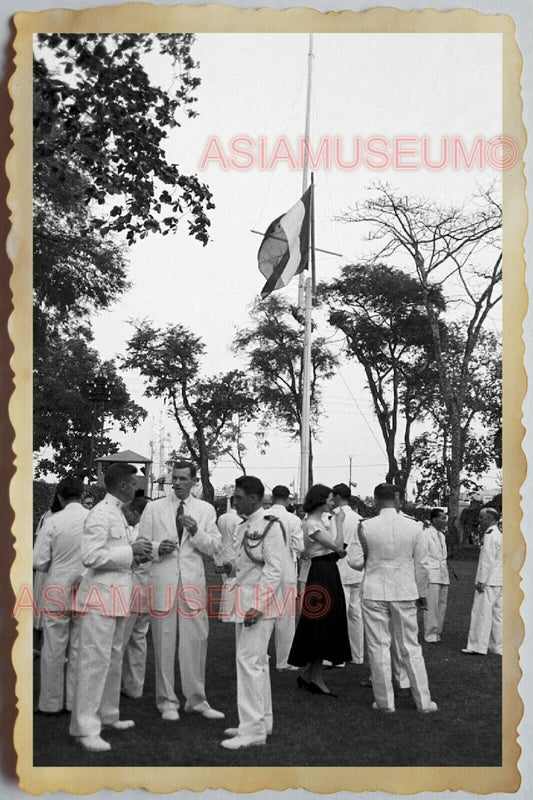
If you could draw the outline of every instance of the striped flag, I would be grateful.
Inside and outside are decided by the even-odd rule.
[[[300,273],[308,267],[309,242],[309,225],[310,201],[312,186],[310,186],[299,201],[287,212],[274,220],[268,228],[258,252],[258,260],[259,270],[267,280],[261,292],[262,297],[266,297],[273,291],[286,286],[295,275]]]

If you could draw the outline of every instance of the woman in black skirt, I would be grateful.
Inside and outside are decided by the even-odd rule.
[[[330,488],[318,483],[310,489],[306,496],[303,507],[307,515],[303,523],[305,556],[312,560],[302,600],[300,617],[288,660],[291,665],[305,668],[297,680],[298,686],[313,693],[333,696],[324,682],[322,662],[327,660],[337,664],[352,660],[348,634],[345,598],[336,562],[345,556],[342,526],[337,523],[336,538],[332,538],[322,521],[322,514],[329,512],[332,506],[332,492]]]

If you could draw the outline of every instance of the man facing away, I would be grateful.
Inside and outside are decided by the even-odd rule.
[[[34,548],[33,561],[34,569],[47,572],[43,594],[43,644],[41,653],[39,709],[42,713],[55,714],[63,712],[65,679],[64,669],[65,659],[68,653],[66,676],[66,709],[72,711],[79,635],[79,617],[72,615],[75,589],[80,580],[84,568],[81,559],[81,542],[85,520],[89,512],[82,504],[83,484],[81,478],[67,477],[60,481],[56,491],[62,509],[45,520],[38,533]],[[59,610],[64,601],[65,610]]]
[[[418,642],[417,600],[424,606],[428,582],[427,570],[425,565],[426,551],[421,524],[399,514],[398,488],[383,482],[374,489],[374,502],[379,516],[360,522],[359,537],[362,548],[359,559],[350,556],[352,566],[365,569],[362,591],[363,618],[375,701],[372,708],[385,712],[395,712],[391,665],[391,640],[395,638],[402,663],[408,675],[412,694],[418,711],[425,713],[437,711],[437,704],[431,701],[426,670],[421,648]]]
[[[136,487],[136,468],[129,464],[115,463],[107,468],[104,478],[107,493],[102,501],[91,510],[86,518],[81,543],[81,561],[88,568],[81,581],[77,598],[77,608],[82,612],[79,640],[79,653],[70,728],[70,734],[78,739],[84,748],[91,751],[111,750],[111,745],[99,736],[103,724],[120,731],[133,727],[133,720],[119,720],[119,705],[125,619],[132,592],[132,562],[151,557],[151,543],[140,540],[131,542],[130,530],[122,511],[122,505],[133,499]]]
[[[495,509],[489,507],[481,510],[479,514],[479,528],[483,535],[483,542],[481,548],[475,582],[475,592],[471,616],[467,647],[461,652],[471,655],[476,654],[485,655],[490,651],[502,656],[503,649],[502,636],[502,551],[503,547],[502,534],[498,527],[499,515]]]
[[[290,494],[288,487],[281,485],[276,485],[272,491],[272,499],[273,503],[269,513],[279,519],[285,532],[285,555],[280,592],[283,611],[275,620],[274,632],[275,638],[276,666],[279,671],[298,669],[287,662],[295,632],[296,603],[297,593],[297,557],[304,550],[303,531],[300,519],[287,510]]]
[[[156,703],[163,719],[169,721],[179,721],[179,703],[174,686],[174,672],[177,628],[179,624],[179,641],[178,656],[182,691],[186,700],[184,712],[196,712],[208,719],[223,719],[225,714],[210,707],[205,694],[205,673],[209,624],[207,612],[206,583],[202,554],[214,558],[221,548],[221,537],[216,525],[216,515],[213,505],[192,496],[191,491],[196,481],[196,467],[191,461],[177,461],[172,468],[172,493],[167,497],[148,504],[141,518],[139,536],[151,542],[153,559],[148,591],[148,601],[154,647],[156,678]]]
[[[427,566],[429,574],[429,584],[427,596],[427,607],[424,611],[424,637],[426,642],[437,643],[441,641],[443,627],[447,607],[448,589],[450,583],[447,564],[447,548],[445,534],[448,524],[448,515],[443,509],[432,509],[430,513],[430,525],[424,533],[427,549]]]
[[[258,478],[251,476],[241,476],[235,482],[235,503],[238,514],[246,518],[238,528],[235,560],[231,568],[236,580],[235,603],[236,639],[237,698],[239,721],[239,728],[228,728],[225,733],[228,738],[221,743],[224,748],[234,750],[251,746],[265,744],[267,736],[271,734],[273,723],[271,691],[267,649],[278,611],[277,603],[273,602],[273,594],[279,590],[286,556],[286,544],[280,523],[270,511],[262,507],[264,486]]]
[[[352,656],[352,663],[362,664],[364,660],[364,631],[361,606],[361,583],[363,579],[363,572],[352,568],[345,559],[338,561],[338,567],[345,595],[349,637]],[[350,506],[351,489],[345,484],[341,483],[332,487],[334,505],[333,518],[336,527],[341,524],[344,542],[348,551],[356,536],[361,517]]]

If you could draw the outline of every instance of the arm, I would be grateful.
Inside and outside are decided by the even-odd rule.
[[[300,522],[296,517],[293,523],[291,520],[290,539],[290,547],[293,554],[297,556],[303,552],[304,548],[303,530]]]
[[[263,541],[262,556],[264,563],[259,581],[256,587],[255,600],[257,607],[249,610],[246,614],[245,625],[247,627],[258,619],[273,603],[273,595],[279,587],[282,574],[285,545],[280,524],[274,523]]]
[[[494,543],[494,537],[490,534],[485,533],[481,549],[476,577],[476,591],[483,592],[490,573],[495,563],[496,557]]]
[[[362,522],[359,522],[358,530],[355,534],[352,541],[349,546],[347,552],[347,562],[349,566],[361,572],[364,568],[367,554],[366,549],[366,542],[362,535]]]
[[[108,540],[110,529],[113,524],[120,525],[120,519],[115,521],[106,515],[99,513],[91,513],[87,519],[84,528],[81,545],[81,555],[84,566],[96,569],[125,570],[131,566],[133,558],[133,548],[128,544],[122,544],[115,547],[109,547]]]
[[[331,522],[331,524],[334,528],[336,532],[335,541],[337,552],[340,550],[344,551],[345,549],[344,545],[346,541],[345,534],[346,521],[344,512],[341,508],[337,514],[333,515]]]
[[[336,540],[339,535],[338,530],[336,534],[335,540],[320,527],[317,527],[316,529],[309,533],[309,537],[320,544],[339,555],[344,556],[345,553],[343,543],[339,549],[337,545]]]
[[[413,554],[414,562],[415,579],[420,599],[426,599],[429,585],[429,574],[427,565],[428,561],[427,538],[421,528],[416,535],[414,550]]]
[[[34,545],[33,558],[33,568],[38,571],[47,572],[51,559],[51,536],[53,528],[51,519],[47,519],[40,528]]]
[[[216,516],[215,509],[208,504],[207,509],[202,509],[202,514],[200,520],[196,525],[196,530],[193,534],[194,527],[189,529],[189,532],[192,537],[192,543],[195,549],[208,556],[213,559],[220,554],[223,546],[222,538],[216,524]]]

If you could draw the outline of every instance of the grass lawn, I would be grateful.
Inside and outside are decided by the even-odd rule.
[[[112,745],[112,752],[100,754],[86,753],[68,734],[69,716],[54,718],[34,717],[34,766],[432,766],[498,766],[501,762],[501,658],[492,654],[481,658],[461,654],[467,638],[476,562],[464,560],[451,562],[460,580],[452,578],[443,644],[423,645],[432,696],[440,708],[436,714],[418,714],[411,699],[398,698],[396,715],[383,715],[371,709],[372,692],[357,685],[368,673],[366,666],[351,666],[326,672],[326,680],[332,691],[339,694],[338,699],[311,695],[296,688],[296,672],[281,673],[271,670],[275,729],[266,746],[231,752],[219,747],[225,727],[237,725],[234,625],[211,619],[206,682],[208,700],[213,707],[225,711],[226,721],[208,721],[197,715],[181,714],[179,722],[162,722],[155,706],[153,656],[150,637],[145,692],[140,700],[121,699],[121,717],[135,719],[136,728],[124,732],[104,731],[104,736]],[[38,663],[36,659],[34,684],[35,702],[38,689]],[[175,683],[179,687],[178,670]]]

